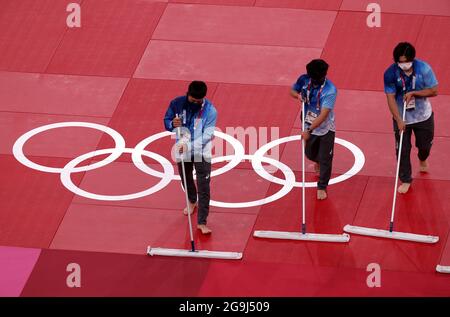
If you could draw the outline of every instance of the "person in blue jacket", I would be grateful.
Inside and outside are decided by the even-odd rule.
[[[328,195],[326,190],[331,176],[333,156],[333,152],[335,140],[335,117],[334,110],[337,94],[337,90],[334,84],[326,77],[329,65],[323,59],[315,59],[306,64],[306,69],[307,73],[300,76],[292,87],[290,92],[291,96],[304,102],[305,104],[305,131],[302,132],[302,137],[305,141],[305,154],[307,158],[315,163],[315,169],[319,174],[319,180],[317,184],[317,199],[321,200],[326,199]]]
[[[405,42],[401,42],[394,49],[393,53],[394,63],[388,67],[384,74],[384,89],[387,96],[387,101],[389,109],[393,117],[393,126],[395,135],[396,147],[396,154],[398,159],[398,152],[400,136],[400,131],[403,131],[403,138],[402,149],[400,159],[400,167],[398,176],[402,183],[396,191],[403,194],[409,191],[412,180],[412,171],[410,159],[411,147],[411,137],[413,131],[415,136],[415,144],[418,149],[418,155],[420,172],[428,172],[429,165],[426,159],[429,157],[434,137],[434,116],[429,97],[437,96],[438,82],[430,65],[423,61],[415,58],[416,52],[412,44]],[[405,120],[402,119],[404,103],[406,104]]]
[[[194,81],[189,84],[188,90],[185,96],[180,96],[172,100],[164,116],[164,124],[166,130],[176,132],[177,127],[181,129],[181,135],[179,139],[177,137],[178,155],[183,155],[186,175],[187,190],[191,214],[198,208],[197,227],[204,234],[211,234],[211,229],[207,227],[207,218],[209,213],[210,197],[211,152],[213,135],[217,119],[217,111],[213,104],[209,100],[205,98],[207,93],[207,85],[202,81]],[[179,173],[182,179],[182,185],[184,186],[180,156],[177,161]],[[193,171],[195,167],[197,182],[197,189],[193,177]],[[187,206],[183,211],[186,216],[188,212]]]

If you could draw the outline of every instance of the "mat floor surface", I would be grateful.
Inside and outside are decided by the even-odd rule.
[[[450,131],[450,74],[449,51],[450,2],[446,0],[377,1],[381,7],[381,27],[367,26],[369,1],[357,0],[276,0],[79,0],[81,27],[68,27],[78,9],[67,9],[68,0],[1,0],[0,5],[0,263],[0,297],[81,296],[163,296],[176,297],[243,296],[393,296],[450,296],[450,222]],[[306,161],[306,232],[343,235],[344,226],[351,225],[388,230],[396,164],[392,123],[383,89],[383,72],[392,62],[392,49],[400,41],[410,41],[416,45],[417,56],[432,65],[439,82],[439,96],[431,99],[435,116],[435,136],[427,174],[420,173],[415,147],[411,155],[414,181],[408,193],[397,197],[395,231],[438,236],[438,243],[428,244],[350,234],[350,241],[344,243],[260,238],[254,236],[255,230],[301,232],[302,216],[300,105],[288,92],[311,58],[323,58],[331,65],[328,77],[339,89],[335,108],[337,132],[332,174],[327,200],[317,201],[315,188],[318,177],[311,162]],[[213,234],[204,236],[196,227],[198,211],[192,215],[194,241],[198,250],[238,252],[243,259],[148,256],[146,248],[191,249],[187,218],[183,213],[185,199],[171,151],[175,138],[164,131],[163,116],[172,98],[184,95],[191,80],[204,80],[208,85],[208,96],[218,111],[217,132],[214,142],[215,156],[231,155],[233,162],[214,161],[211,179],[211,204],[208,224]],[[368,280],[379,271],[381,279],[377,288]],[[152,136],[144,150],[139,152],[139,144]]]

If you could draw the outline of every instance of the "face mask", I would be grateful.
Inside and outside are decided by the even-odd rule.
[[[202,104],[201,103],[191,102],[190,103],[188,95],[186,95],[187,103],[190,108],[194,111],[195,111],[199,110],[202,106]]]
[[[407,71],[407,70],[411,69],[411,68],[413,64],[412,62],[408,62],[400,63],[399,61],[398,65],[403,71]]]
[[[188,106],[191,110],[192,112],[196,112],[200,110],[202,105],[201,104],[188,102]]]
[[[324,83],[325,79],[324,77],[323,79],[317,80],[311,79],[311,83],[315,86],[320,86]]]

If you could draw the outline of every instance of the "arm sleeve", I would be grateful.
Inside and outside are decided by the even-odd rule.
[[[174,104],[172,100],[165,114],[164,119],[164,125],[166,130],[172,132],[173,130],[172,121],[175,117]]]
[[[434,73],[431,67],[428,64],[423,75],[425,88],[426,89],[432,88],[439,84]]]
[[[396,93],[395,78],[395,74],[391,71],[389,69],[385,71],[384,76],[384,90],[386,94],[394,94]]]
[[[321,101],[321,106],[324,108],[331,109],[329,110],[334,109],[335,104],[337,95],[337,93],[335,90],[334,92],[329,94],[325,95]]]
[[[305,75],[301,75],[297,80],[292,86],[291,88],[299,93],[301,92],[302,88],[304,85],[306,80],[306,76]]]

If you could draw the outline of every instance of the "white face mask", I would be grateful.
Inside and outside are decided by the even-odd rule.
[[[404,71],[408,71],[413,65],[413,63],[412,62],[408,62],[400,63],[399,61],[398,66]]]

